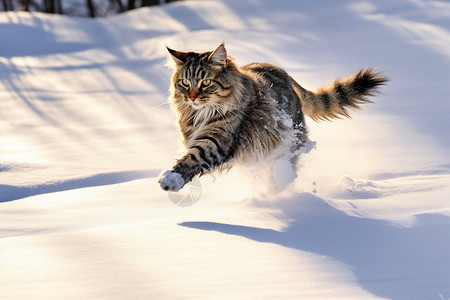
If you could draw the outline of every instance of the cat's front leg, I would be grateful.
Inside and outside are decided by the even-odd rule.
[[[187,154],[177,161],[174,167],[170,170],[165,171],[160,175],[159,181],[161,188],[167,191],[179,191],[185,184],[189,182],[197,175],[210,169],[209,165],[205,164],[201,164],[197,157],[197,153],[198,149],[194,148],[189,150]]]
[[[163,172],[159,180],[161,188],[168,191],[179,191],[184,185],[192,180],[196,176],[211,171],[220,166],[230,158],[230,148],[225,146],[225,141],[211,136],[203,136],[195,139],[191,144],[186,154],[182,158],[178,160],[174,167],[170,170]]]

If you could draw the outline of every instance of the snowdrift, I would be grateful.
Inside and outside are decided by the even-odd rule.
[[[450,141],[449,137],[450,5],[443,1],[320,1],[231,1],[189,1],[148,9],[142,9],[106,19],[86,19],[10,12],[0,14],[0,137],[0,299],[348,299],[450,299]],[[369,66],[381,70],[392,80],[363,112],[354,112],[352,120],[316,123],[309,119],[310,139],[316,142],[316,148],[301,158],[298,178],[281,193],[267,193],[268,180],[261,168],[238,167],[223,175],[201,177],[176,195],[163,192],[156,183],[159,172],[170,167],[180,150],[180,135],[167,102],[170,72],[165,66],[167,45],[177,50],[212,50],[224,41],[237,63],[268,62],[284,67],[304,88],[313,89]]]

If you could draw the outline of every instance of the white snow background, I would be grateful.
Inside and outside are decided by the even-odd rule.
[[[160,7],[146,8],[108,18],[95,20],[52,15],[11,12],[0,13],[0,299],[450,299],[450,2],[417,0],[325,1],[232,0],[228,1],[187,1]],[[317,123],[307,118],[311,139],[317,143],[316,149],[303,156],[297,179],[280,194],[266,193],[266,175],[240,167],[222,175],[200,177],[201,195],[194,205],[183,207],[175,205],[157,183],[158,174],[172,165],[181,148],[181,137],[167,101],[171,71],[164,66],[167,56],[165,44],[177,50],[208,51],[224,42],[237,63],[269,62],[283,67],[304,87],[312,90],[368,66],[380,70],[392,80],[363,112],[354,112],[351,119]]]

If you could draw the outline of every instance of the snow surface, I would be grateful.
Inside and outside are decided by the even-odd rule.
[[[94,20],[15,12],[0,13],[0,253],[0,299],[415,299],[450,299],[450,98],[450,3],[420,0],[324,1],[231,0],[227,1],[188,1],[161,7],[147,8],[105,19]],[[271,62],[288,70],[305,88],[313,89],[369,66],[384,71],[391,81],[365,112],[354,112],[352,120],[316,123],[307,120],[311,139],[317,143],[317,148],[301,158],[297,179],[281,193],[266,193],[267,174],[240,167],[220,176],[203,176],[198,184],[185,186],[181,200],[160,189],[157,176],[172,165],[180,149],[180,135],[167,102],[170,70],[164,67],[167,45],[177,50],[212,50],[224,41],[230,54],[241,64],[257,61]]]

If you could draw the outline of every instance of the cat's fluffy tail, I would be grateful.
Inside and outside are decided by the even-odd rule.
[[[373,103],[366,97],[373,96],[379,86],[386,83],[388,79],[380,74],[380,72],[376,72],[370,69],[363,69],[356,74],[347,78],[337,80],[332,84],[326,87],[322,87],[313,93],[301,87],[296,81],[292,79],[292,84],[294,89],[301,100],[303,113],[316,121],[323,120],[329,120],[335,118],[350,117],[348,109],[361,109],[360,104]]]

